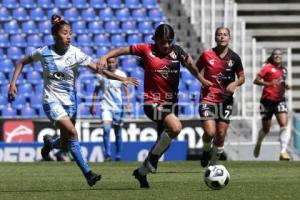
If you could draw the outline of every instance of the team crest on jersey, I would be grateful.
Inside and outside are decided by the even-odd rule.
[[[229,60],[227,63],[228,67],[232,67],[234,65],[234,61],[233,60]]]
[[[72,57],[68,57],[65,59],[65,63],[68,65],[71,65],[73,62],[73,58]]]
[[[273,67],[271,70],[272,73],[275,73],[276,71],[275,67],[274,69]]]
[[[176,59],[177,57],[176,53],[173,51],[168,55],[173,59]]]
[[[210,61],[209,59],[209,64],[212,65],[214,65],[215,61],[216,60],[212,59]]]

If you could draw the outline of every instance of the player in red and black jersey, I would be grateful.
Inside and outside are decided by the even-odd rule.
[[[289,160],[290,158],[286,151],[290,138],[290,134],[287,130],[288,118],[287,112],[288,110],[286,105],[285,96],[285,90],[291,88],[286,82],[287,73],[287,69],[282,65],[282,53],[280,49],[274,49],[271,55],[268,59],[266,63],[258,74],[255,80],[254,79],[254,84],[264,86],[261,99],[261,104],[260,108],[262,119],[262,128],[260,129],[256,145],[254,151],[254,156],[257,157],[259,156],[261,144],[265,135],[269,133],[273,114],[275,115],[280,126],[280,141],[281,147],[280,160]]]
[[[230,30],[225,27],[220,27],[216,29],[215,36],[215,40],[217,44],[216,48],[209,49],[203,52],[197,62],[196,65],[200,71],[204,70],[204,84],[202,86],[201,100],[199,109],[199,113],[202,121],[202,128],[204,129],[203,142],[204,145],[203,152],[201,159],[201,166],[206,167],[210,161],[210,165],[214,165],[224,150],[224,142],[227,130],[229,126],[230,118],[232,112],[233,100],[233,95],[237,87],[242,85],[244,83],[245,79],[243,67],[240,57],[229,48],[230,34]],[[236,81],[236,76],[238,77]]]
[[[142,58],[144,73],[144,112],[149,118],[157,124],[158,138],[156,142],[151,149],[147,157],[142,166],[133,172],[134,177],[138,180],[141,188],[150,188],[146,176],[149,172],[156,173],[158,160],[170,145],[172,139],[176,137],[180,132],[183,126],[177,116],[177,99],[180,70],[180,64],[184,65],[197,79],[203,83],[204,80],[202,76],[194,65],[191,56],[186,53],[180,46],[173,44],[175,34],[172,27],[166,24],[161,24],[156,29],[153,38],[155,44],[139,44],[113,50],[103,56],[99,62],[99,69],[102,69],[106,64],[108,58],[127,54],[136,55]]]

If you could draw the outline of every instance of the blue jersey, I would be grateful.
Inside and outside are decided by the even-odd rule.
[[[78,76],[78,68],[80,65],[85,66],[90,64],[92,60],[91,57],[85,54],[79,49],[71,45],[70,45],[68,49],[64,55],[59,55],[53,50],[54,46],[46,46],[36,49],[31,55],[34,62],[39,61],[41,62],[43,69],[44,88],[43,93],[43,102],[44,104],[56,102],[62,105],[72,105],[76,104],[76,100],[75,81]]]

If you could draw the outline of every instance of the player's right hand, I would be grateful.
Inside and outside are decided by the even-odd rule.
[[[203,86],[204,84],[204,87],[209,87],[213,85],[213,83],[205,79],[204,80],[202,83]]]
[[[14,101],[15,97],[15,96],[17,93],[17,88],[15,84],[11,84],[8,91],[8,101],[10,102]]]
[[[100,58],[97,62],[97,67],[96,65],[97,69],[97,72],[102,74],[103,69],[107,66],[107,58],[104,56]]]
[[[131,77],[127,77],[126,80],[122,81],[122,83],[126,86],[130,85],[128,84],[134,84],[132,85],[138,86],[139,84],[139,83],[138,79]]]

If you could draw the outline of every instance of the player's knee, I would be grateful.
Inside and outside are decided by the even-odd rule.
[[[264,133],[269,133],[270,129],[270,128],[271,127],[267,126],[262,128]]]
[[[171,127],[173,128],[170,128],[169,133],[170,133],[170,137],[174,138],[174,137],[178,136],[182,129],[182,127],[181,123],[176,123],[176,124]]]
[[[69,132],[69,137],[72,139],[77,139],[77,132],[75,127],[73,127]]]

